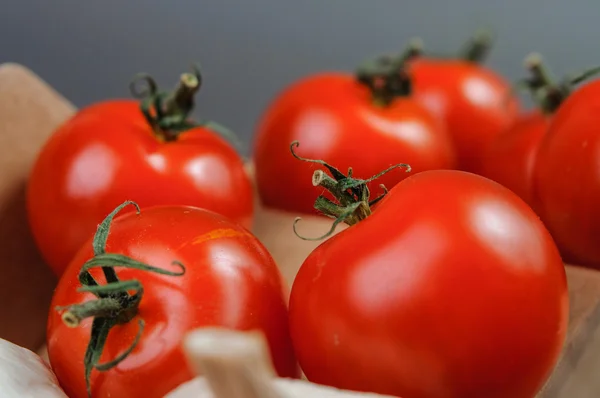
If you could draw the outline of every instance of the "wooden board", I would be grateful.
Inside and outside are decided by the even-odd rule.
[[[28,173],[34,158],[44,141],[59,124],[73,114],[75,108],[32,72],[19,65],[7,64],[0,66],[0,165],[4,174],[0,180],[0,297],[4,304],[0,310],[0,337],[34,349],[39,348],[43,339],[49,300],[55,283],[55,278],[42,262],[27,227],[24,200],[24,189]],[[543,398],[600,398],[600,272],[567,266],[570,295],[571,317],[567,341],[560,361],[548,383],[538,397]],[[254,231],[273,253],[287,280],[291,282],[297,269],[315,244],[296,245],[297,239],[290,230],[294,216],[258,208]],[[298,226],[302,233],[310,235],[322,233],[329,223],[309,218]],[[282,235],[287,237],[287,243],[283,245],[276,243]]]
[[[538,396],[542,398],[600,398],[600,272],[573,266],[566,266],[569,287],[570,305],[570,322],[568,334],[561,358],[552,376]]]

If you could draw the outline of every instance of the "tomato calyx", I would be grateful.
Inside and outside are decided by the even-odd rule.
[[[463,61],[475,64],[482,64],[486,59],[489,54],[493,44],[493,34],[488,30],[484,29],[480,29],[473,34],[463,45],[461,49],[456,53],[437,53],[423,50],[422,40],[419,38],[414,38],[409,41],[408,48],[409,49],[416,43],[420,43],[420,52],[415,56],[425,56],[428,58],[444,60],[463,60]]]
[[[298,233],[296,227],[302,217],[298,217],[294,220],[293,227],[294,233],[303,240],[316,241],[324,239],[332,235],[338,225],[343,222],[351,226],[363,220],[371,215],[371,207],[383,199],[388,192],[387,188],[383,184],[379,185],[385,192],[371,201],[370,197],[370,191],[367,184],[396,168],[404,168],[406,173],[411,172],[411,166],[407,164],[396,164],[367,179],[358,179],[353,177],[353,171],[350,167],[346,175],[336,168],[322,160],[305,158],[296,154],[295,150],[300,144],[297,140],[290,144],[290,151],[295,158],[301,161],[319,164],[325,167],[331,175],[326,174],[325,170],[316,170],[313,174],[312,183],[315,187],[319,186],[325,188],[336,199],[333,201],[322,195],[318,195],[313,207],[322,214],[334,219],[330,230],[323,235],[315,238],[304,237]]]
[[[157,137],[166,142],[175,141],[181,133],[196,127],[205,127],[217,133],[235,144],[239,146],[239,139],[234,133],[225,127],[213,121],[208,120],[194,121],[189,117],[194,109],[196,93],[200,90],[203,80],[200,70],[197,65],[192,65],[192,72],[182,74],[176,87],[172,92],[159,90],[157,83],[152,76],[144,73],[137,75],[130,84],[130,91],[133,97],[140,99],[140,109]]]
[[[478,64],[483,63],[488,56],[493,44],[493,35],[489,30],[481,29],[474,33],[472,37],[464,44],[462,49],[459,52],[458,58],[470,62]]]
[[[573,90],[574,86],[586,80],[596,74],[600,72],[600,67],[591,68],[573,76],[564,77],[561,81],[557,82],[552,78],[549,70],[543,62],[541,55],[538,53],[531,53],[526,58],[524,63],[526,68],[529,72],[530,76],[521,80],[516,82],[516,88],[528,90],[538,107],[546,114],[553,114],[570,94]]]
[[[144,290],[142,284],[137,280],[120,281],[114,267],[129,268],[171,276],[182,276],[185,272],[184,265],[174,260],[172,264],[179,267],[180,271],[170,271],[148,265],[121,254],[106,253],[106,244],[113,218],[125,207],[129,205],[135,206],[138,215],[141,209],[135,202],[126,201],[110,213],[99,226],[93,240],[94,256],[83,265],[79,274],[79,280],[82,285],[77,291],[82,292],[88,292],[94,294],[97,298],[83,303],[57,307],[57,311],[62,312],[62,320],[66,326],[73,328],[79,326],[82,320],[92,317],[91,335],[84,358],[85,377],[88,396],[92,397],[90,379],[92,370],[105,371],[110,370],[127,358],[130,353],[134,350],[142,336],[145,324],[143,319],[138,319],[138,332],[131,345],[114,359],[105,363],[99,363],[110,331],[115,326],[130,322],[137,316],[139,305],[142,299]],[[106,280],[106,285],[100,285],[88,271],[93,268],[101,268]]]
[[[384,54],[368,60],[362,63],[357,69],[355,74],[358,82],[368,87],[372,95],[373,101],[376,105],[386,107],[396,98],[410,96],[412,89],[412,82],[405,68],[407,62],[421,54],[421,44],[420,40],[412,40],[403,53],[396,55]]]

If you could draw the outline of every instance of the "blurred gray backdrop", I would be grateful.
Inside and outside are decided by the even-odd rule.
[[[366,57],[379,53],[401,49],[409,38],[420,35],[429,50],[439,52],[455,51],[472,32],[480,27],[491,27],[497,35],[496,45],[488,63],[511,80],[521,76],[523,56],[534,50],[541,52],[557,74],[575,71],[600,63],[600,2],[596,0],[500,0],[295,0],[161,0],[0,0],[0,63],[9,61],[21,63],[32,69],[79,107],[107,98],[128,96],[128,83],[134,74],[144,71],[153,74],[161,85],[171,87],[193,61],[200,61],[206,78],[198,102],[197,115],[217,120],[233,129],[248,143],[251,139],[257,118],[278,91],[298,77],[323,70],[351,69]]]

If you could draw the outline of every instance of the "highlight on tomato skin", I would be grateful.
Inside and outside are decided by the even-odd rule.
[[[289,143],[298,140],[302,144],[298,149],[298,155],[310,158],[327,159],[343,170],[354,167],[358,177],[366,178],[398,162],[410,163],[415,173],[425,170],[455,168],[456,156],[449,137],[441,121],[424,106],[413,98],[410,77],[403,72],[405,60],[412,55],[408,52],[391,57],[379,56],[362,63],[354,73],[342,72],[325,72],[302,78],[286,88],[276,97],[261,116],[255,133],[253,153],[257,188],[262,204],[268,208],[303,214],[314,214],[311,182],[310,177],[314,169],[313,165],[298,162],[289,155]],[[406,177],[401,173],[388,174],[377,181],[390,188]],[[378,185],[370,185],[373,192],[382,192]]]
[[[316,198],[315,207],[336,221],[350,224],[348,228],[330,238],[332,230],[320,236],[299,236],[304,239],[328,239],[315,249],[303,263],[292,287],[289,312],[291,336],[299,363],[309,381],[344,389],[418,398],[477,398],[488,396],[527,398],[534,397],[555,368],[565,340],[569,315],[569,300],[565,271],[558,249],[546,228],[529,206],[510,190],[491,180],[471,173],[453,170],[427,171],[412,175],[396,185],[382,198],[371,198],[364,180],[356,179],[323,161],[323,169],[315,171],[314,181],[333,195],[335,201],[325,200],[322,194]],[[377,207],[372,210],[370,202],[377,199]]]
[[[74,255],[104,216],[125,199],[136,198],[142,207],[157,205],[192,205],[215,211],[249,227],[254,215],[252,184],[244,168],[244,162],[231,141],[230,132],[212,121],[194,121],[189,116],[194,104],[193,97],[201,86],[201,76],[197,70],[192,73],[183,74],[177,88],[172,92],[160,91],[150,76],[143,75],[137,78],[132,93],[142,100],[117,99],[98,102],[80,110],[56,130],[42,148],[32,168],[27,188],[27,212],[32,234],[43,257],[56,274],[60,276]],[[140,80],[146,84],[146,89],[140,91]]]
[[[479,31],[467,42],[459,54],[448,57],[439,57],[425,53],[412,59],[408,66],[413,80],[415,97],[443,120],[457,152],[458,170],[481,174],[481,163],[485,158],[484,154],[493,140],[510,126],[520,113],[520,104],[517,96],[512,95],[511,84],[496,71],[483,65],[493,43],[491,32]]]
[[[94,238],[85,243],[60,279],[52,300],[47,329],[48,354],[52,368],[65,392],[72,398],[94,397],[161,397],[194,376],[188,365],[181,347],[182,338],[189,331],[203,326],[220,327],[237,330],[257,330],[264,333],[270,349],[275,371],[282,377],[298,377],[298,368],[290,338],[287,311],[287,292],[277,267],[265,248],[247,229],[217,213],[198,208],[182,206],[156,206],[141,209],[134,202],[125,202],[101,223]],[[128,207],[133,210],[111,219]]]

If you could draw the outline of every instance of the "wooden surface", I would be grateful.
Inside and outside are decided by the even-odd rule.
[[[577,267],[566,266],[570,297],[570,323],[567,337],[561,359],[552,376],[538,397],[543,398],[600,398],[600,272]]]
[[[0,337],[33,349],[38,348],[43,338],[49,300],[56,280],[42,262],[28,231],[25,213],[24,190],[27,176],[35,155],[51,132],[74,112],[73,106],[27,69],[17,65],[0,64],[0,162],[4,174],[0,182],[0,267],[0,299],[5,304],[0,309]],[[570,293],[571,319],[568,336],[561,361],[544,389],[538,396],[542,398],[600,398],[600,272],[567,266]],[[320,243],[299,241],[292,231],[292,224],[296,215],[264,209],[257,209],[254,232],[272,252],[289,284],[305,257]],[[329,220],[307,217],[297,225],[300,233],[310,236],[321,235],[330,225]]]
[[[28,227],[25,208],[25,183],[33,160],[41,146],[53,129],[73,112],[73,107],[46,84],[26,69],[14,64],[0,65],[0,169],[2,173],[0,180],[0,272],[0,337],[31,349],[37,348],[43,341],[48,305],[55,282],[53,275],[43,263],[33,243]]]

